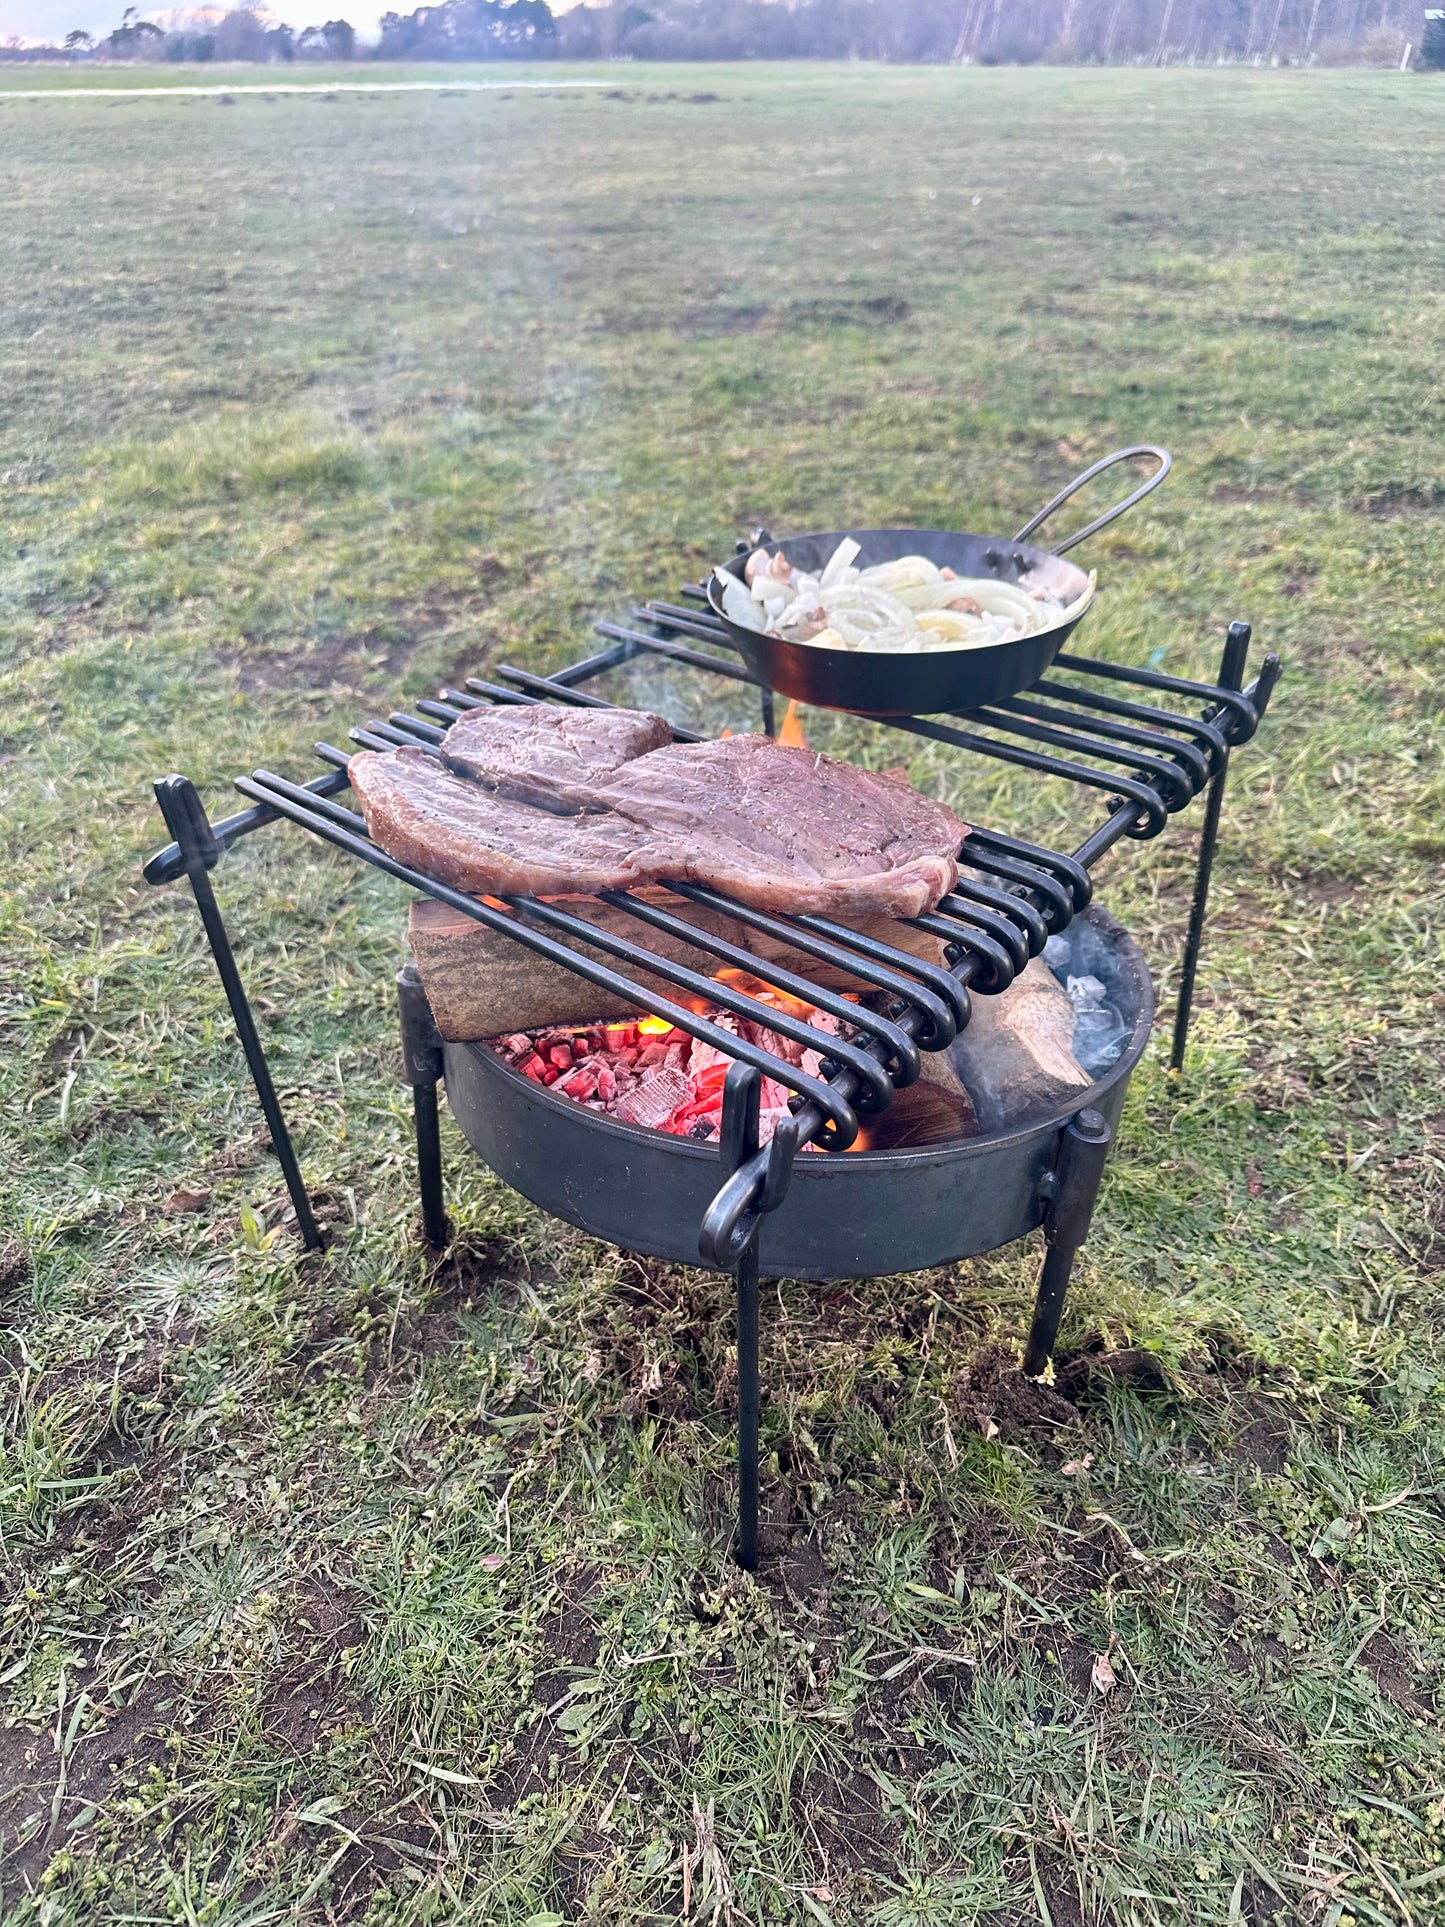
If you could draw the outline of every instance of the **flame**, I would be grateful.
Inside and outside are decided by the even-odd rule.
[[[640,1034],[655,1036],[667,1034],[675,1028],[670,1021],[653,1015],[647,1015],[638,1020],[637,1028]]]
[[[777,733],[776,740],[779,744],[805,749],[809,747],[805,734],[798,716],[796,701],[790,699],[781,725]]]
[[[720,733],[720,739],[728,739],[732,737],[734,733],[729,727],[724,727]]]

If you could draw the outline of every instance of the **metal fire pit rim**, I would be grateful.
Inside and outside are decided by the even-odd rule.
[[[1136,1068],[1153,1028],[1157,1004],[1152,977],[1142,950],[1129,931],[1098,904],[1092,904],[1074,921],[1093,925],[1119,950],[1129,965],[1138,1000],[1130,1034],[1115,1063],[1088,1087],[1049,1112],[1036,1114],[1012,1128],[925,1146],[828,1154],[825,1159],[801,1158],[794,1168],[794,1178],[830,1167],[900,1168],[961,1159],[995,1149],[1019,1145],[1039,1132],[1062,1128],[1082,1110],[1097,1104]],[[482,1040],[444,1041],[443,1052],[464,1051],[480,1055],[488,1069],[531,1097],[569,1117],[584,1112],[589,1126],[618,1137],[717,1165],[718,1144],[697,1141],[626,1122],[559,1095],[514,1069]]]

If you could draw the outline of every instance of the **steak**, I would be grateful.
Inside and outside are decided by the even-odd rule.
[[[630,710],[595,710],[545,704],[478,707],[450,727],[442,744],[442,755],[449,768],[508,799],[567,815],[596,807],[589,794],[628,762],[672,742],[672,728],[658,715]]]
[[[629,888],[654,874],[639,864],[636,853],[640,840],[637,826],[625,818],[593,815],[566,818],[500,797],[452,773],[426,749],[408,746],[380,753],[364,751],[352,757],[347,771],[372,837],[390,856],[453,887],[474,894],[523,894],[549,896]]]
[[[917,916],[933,907],[956,883],[958,849],[968,831],[953,813],[897,780],[756,735],[641,750],[667,726],[645,712],[570,710],[540,705],[487,711],[453,725],[440,750],[452,768],[420,747],[361,753],[350,760],[351,782],[375,842],[398,860],[469,893],[557,896],[677,880],[712,887],[760,910],[848,916]]]
[[[595,793],[603,806],[680,845],[685,853],[682,880],[708,885],[762,910],[833,915],[916,916],[932,908],[957,882],[956,856],[967,829],[952,812],[897,780],[759,735],[744,735],[696,744],[671,744],[626,764]]]

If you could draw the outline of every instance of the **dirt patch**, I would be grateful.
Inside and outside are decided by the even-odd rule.
[[[950,1416],[964,1427],[1012,1442],[1056,1443],[1061,1428],[1079,1428],[1079,1414],[1068,1399],[1046,1385],[1024,1377],[1018,1366],[1017,1354],[1010,1346],[999,1344],[982,1348],[950,1387],[947,1396]]]
[[[1391,481],[1362,495],[1351,504],[1352,510],[1380,517],[1386,517],[1438,510],[1445,502],[1445,480],[1432,478],[1425,481],[1410,483]]]
[[[1436,1707],[1435,1695],[1421,1678],[1419,1668],[1414,1665],[1395,1640],[1383,1631],[1375,1634],[1361,1651],[1359,1661],[1369,1673],[1382,1695],[1408,1715],[1415,1718],[1433,1718]]]
[[[898,1823],[883,1812],[880,1788],[876,1780],[861,1767],[840,1767],[814,1774],[792,1798],[802,1830],[812,1829],[822,1844],[829,1874],[868,1873],[897,1862]]]
[[[1271,1476],[1283,1473],[1288,1459],[1291,1440],[1290,1428],[1282,1405],[1262,1393],[1246,1392],[1233,1397],[1231,1405],[1238,1419],[1238,1427],[1229,1444],[1229,1456],[1236,1463],[1253,1468]]]
[[[29,1257],[25,1246],[17,1237],[0,1243],[0,1304],[8,1301],[28,1280],[30,1273]]]
[[[354,1687],[347,1670],[346,1655],[365,1640],[365,1629],[355,1610],[355,1596],[326,1577],[312,1576],[303,1581],[286,1603],[287,1643],[277,1675],[262,1688],[262,1725],[273,1746],[303,1756],[317,1747],[329,1725],[369,1719],[366,1697]]]
[[[66,1764],[64,1786],[57,1803],[61,1763],[50,1731],[36,1735],[23,1728],[0,1730],[0,1894],[5,1902],[33,1889],[51,1858],[66,1842],[69,1821],[86,1805],[102,1806],[121,1786],[151,1764],[170,1761],[157,1718],[158,1705],[165,1698],[165,1682],[153,1679],[124,1707],[100,1707],[101,1724],[78,1740]],[[17,1846],[11,1846],[22,1829],[27,1837]]]
[[[736,1409],[736,1376],[727,1369],[723,1350],[731,1325],[720,1298],[727,1286],[708,1274],[641,1258],[624,1260],[616,1291],[588,1328],[592,1346],[584,1365],[584,1375],[594,1384],[611,1375],[622,1382],[616,1409],[622,1417],[634,1420],[645,1417],[663,1420],[688,1417],[702,1411],[730,1417]]]
[[[698,337],[736,336],[758,333],[785,333],[855,327],[872,329],[902,325],[913,313],[909,302],[898,295],[891,295],[811,298],[778,304],[713,304],[688,311],[677,324],[679,332]],[[609,321],[608,332],[638,332],[669,325],[656,315],[623,317],[621,326]]]
[[[415,649],[431,637],[465,625],[478,625],[491,613],[494,593],[510,571],[500,556],[489,553],[476,560],[476,585],[455,591],[433,588],[418,603],[408,602],[394,614],[358,631],[322,637],[297,648],[277,648],[252,639],[237,661],[238,684],[246,695],[267,695],[300,689],[360,697],[382,680],[394,680],[401,675]],[[480,638],[473,653],[479,666],[485,655]]]
[[[1157,1392],[1169,1390],[1169,1380],[1161,1363],[1154,1355],[1138,1348],[1109,1349],[1106,1339],[1096,1335],[1077,1352],[1057,1363],[1055,1375],[1058,1391],[1073,1405],[1085,1405],[1112,1384],[1127,1384],[1139,1391]]]

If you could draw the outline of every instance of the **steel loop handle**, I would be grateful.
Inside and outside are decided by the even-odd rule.
[[[754,1067],[735,1062],[725,1080],[720,1151],[726,1179],[706,1212],[698,1241],[703,1263],[727,1270],[733,1269],[758,1235],[762,1217],[779,1206],[789,1189],[794,1161],[803,1140],[803,1122],[796,1114],[779,1121],[767,1146],[758,1147],[760,1076]]]
[[[1152,445],[1138,445],[1119,450],[1098,461],[1081,473],[1067,485],[1020,529],[1013,540],[1023,541],[1042,525],[1048,518],[1090,481],[1111,467],[1137,458],[1152,457],[1159,463],[1157,470],[1124,499],[1064,541],[1054,545],[1053,554],[1064,554],[1121,517],[1160,485],[1172,469],[1172,456],[1166,449]]]

